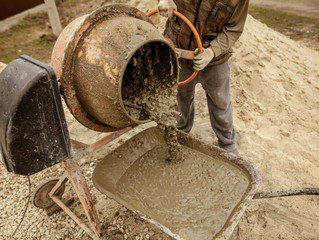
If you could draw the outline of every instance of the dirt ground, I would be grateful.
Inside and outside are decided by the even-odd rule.
[[[319,106],[319,53],[298,43],[271,29],[249,16],[246,26],[245,32],[235,46],[235,53],[231,60],[231,92],[234,111],[234,124],[239,137],[239,152],[258,167],[263,178],[259,191],[286,189],[304,187],[319,187],[319,116],[318,112]],[[263,200],[253,200],[233,233],[231,240],[271,240],[275,239],[292,240],[319,240],[319,196],[298,196]],[[102,149],[83,158],[79,162],[88,181],[104,230],[119,229],[125,234],[125,238],[131,240],[151,239],[156,240],[173,239],[152,225],[146,222],[133,213],[97,191],[91,180],[92,173],[98,161],[110,151],[127,139],[130,135],[126,135]],[[16,235],[16,239],[66,240],[75,239],[90,239],[65,213],[61,212],[49,217],[44,212],[31,205],[20,229]],[[8,173],[1,164],[0,169],[0,239],[8,239],[22,215],[28,191],[25,178]],[[190,133],[210,144],[216,143],[216,138],[210,127],[204,91],[199,86],[196,90],[196,114],[194,127]],[[103,135],[86,129],[74,120],[66,108],[67,119],[72,138],[89,144]],[[32,188],[47,178],[61,176],[64,170],[58,165],[31,177]],[[147,12],[156,8],[157,0],[130,0],[129,4]],[[77,15],[93,9],[105,1],[81,1],[77,3]],[[78,200],[70,207],[79,215],[84,217]],[[158,26],[163,27],[164,20],[155,18],[154,23]],[[66,15],[65,22],[70,21],[73,17]],[[69,4],[74,5],[76,1],[69,0]],[[136,128],[131,134],[140,130]]]
[[[260,6],[267,7],[274,9],[286,11],[298,14],[299,15],[306,16],[315,17],[319,18],[319,1],[315,0],[302,0],[304,1],[296,0],[279,0],[281,1],[274,0],[270,0],[266,1],[262,0],[250,0],[250,3],[253,4]]]

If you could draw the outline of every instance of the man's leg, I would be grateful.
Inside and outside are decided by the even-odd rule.
[[[177,129],[189,133],[193,125],[194,119],[194,98],[195,92],[196,78],[190,82],[184,85],[180,86],[178,86],[178,92],[177,96],[178,104],[178,111],[181,112],[182,116],[177,118]],[[180,81],[183,81],[187,79],[194,71],[194,70],[191,65],[181,62],[180,63]]]
[[[228,151],[236,151],[236,135],[233,126],[233,118],[231,101],[230,94],[230,72],[229,63],[227,62],[221,65],[213,66],[208,66],[200,72],[199,80],[202,84],[203,87],[206,92],[208,107],[210,118],[211,125],[217,137],[220,146]]]

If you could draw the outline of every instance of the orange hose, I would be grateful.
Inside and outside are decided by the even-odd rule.
[[[194,70],[193,74],[187,79],[178,83],[178,86],[181,86],[186,84],[190,82],[195,78],[199,71],[198,70]]]
[[[154,10],[146,15],[149,17],[150,17],[155,14],[158,13],[158,10]]]
[[[203,49],[200,37],[196,29],[192,23],[182,14],[174,10],[173,9],[173,14],[178,17],[182,19],[189,27],[192,31],[195,37],[198,47],[199,53],[202,53],[203,51]]]
[[[178,12],[175,10],[173,10],[173,14],[178,17],[182,19],[188,26],[192,31],[195,37],[197,44],[199,52],[199,54],[203,52],[203,49],[200,37],[196,29],[192,23],[182,14]],[[179,86],[186,84],[193,80],[195,78],[199,71],[197,70],[195,70],[193,74],[187,79],[183,81],[178,83]],[[155,10],[151,12],[146,16],[150,17],[155,14],[158,13],[158,10]]]

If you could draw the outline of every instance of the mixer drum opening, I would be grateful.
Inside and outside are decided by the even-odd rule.
[[[165,42],[151,42],[144,45],[135,52],[128,64],[125,71],[122,82],[122,100],[126,111],[129,117],[130,117],[136,121],[145,121],[150,120],[150,115],[148,111],[149,108],[156,107],[156,102],[154,102],[154,98],[157,94],[166,95],[177,89],[177,83],[176,68],[172,59],[174,59],[175,55]]]

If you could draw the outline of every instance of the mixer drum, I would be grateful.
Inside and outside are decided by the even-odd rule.
[[[156,84],[162,84],[162,79],[168,79],[172,84],[177,84],[178,78],[178,61],[174,50],[152,23],[146,15],[137,9],[123,4],[114,4],[104,6],[89,14],[76,19],[63,30],[56,43],[52,55],[51,64],[61,82],[62,93],[68,106],[75,118],[87,128],[98,131],[114,131],[149,121],[148,119],[137,119],[129,115],[123,103],[123,86],[126,81],[135,81],[129,70],[135,64],[129,64],[132,59],[142,58],[143,63],[146,57],[153,60],[150,64],[144,64],[136,71],[142,71],[145,78],[156,79]]]

